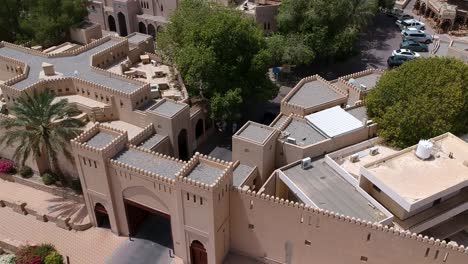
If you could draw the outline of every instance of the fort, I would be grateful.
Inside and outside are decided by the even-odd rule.
[[[89,121],[86,130],[71,142],[75,163],[59,160],[61,168],[81,181],[86,207],[94,227],[107,227],[118,236],[131,236],[137,233],[142,222],[151,214],[169,232],[159,235],[184,263],[222,263],[228,254],[237,254],[264,263],[443,263],[459,264],[468,262],[468,248],[451,239],[452,235],[465,229],[459,222],[444,234],[439,227],[449,219],[463,221],[467,209],[466,188],[468,181],[465,175],[468,144],[450,134],[445,134],[431,140],[439,148],[434,148],[432,160],[419,160],[413,155],[417,146],[403,150],[386,149],[375,137],[378,125],[368,118],[362,101],[384,72],[377,70],[368,70],[331,81],[315,76],[304,78],[282,101],[280,114],[270,125],[248,122],[232,136],[232,160],[224,160],[198,153],[197,149],[213,132],[214,125],[205,108],[189,98],[177,70],[161,61],[152,51],[154,45],[151,37],[135,33],[126,37],[106,36],[71,51],[47,53],[4,42],[0,44],[0,71],[2,96],[8,110],[22,94],[48,89],[53,90],[58,99],[67,99],[81,111],[76,117]],[[415,167],[407,168],[408,184],[424,176],[426,166],[437,168],[430,176],[439,182],[424,189],[423,202],[407,200],[407,190],[392,178],[406,173],[393,168],[410,158],[416,160]],[[171,89],[179,91],[179,96],[153,93],[154,84],[161,86],[164,79]],[[46,167],[42,159],[31,160],[26,163],[37,173],[42,173]],[[1,148],[1,157],[12,158],[13,148]],[[145,71],[137,74],[125,74],[129,68],[142,69],[144,64]],[[157,73],[162,66],[170,68],[162,80]],[[114,1],[114,13],[122,2],[134,4],[130,1]],[[167,12],[172,6],[163,4],[165,8],[157,8],[158,12]],[[7,111],[0,118],[15,118]]]

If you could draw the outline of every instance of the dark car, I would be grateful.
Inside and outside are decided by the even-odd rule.
[[[410,40],[406,40],[401,43],[400,46],[401,49],[408,49],[412,51],[423,52],[428,52],[429,50],[429,48],[427,44],[422,43]]]
[[[404,21],[409,19],[413,19],[414,17],[412,15],[406,14],[402,14],[399,16],[395,18],[400,21]]]
[[[405,62],[409,60],[411,60],[411,58],[403,56],[390,56],[387,60],[387,64],[389,68],[391,68],[396,67],[401,65]]]

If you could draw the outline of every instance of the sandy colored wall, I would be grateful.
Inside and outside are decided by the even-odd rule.
[[[445,258],[445,263],[467,263],[468,254],[453,249],[445,244],[441,247],[439,241],[435,242],[414,234],[397,232],[379,225],[373,225],[333,215],[313,209],[305,209],[298,206],[242,193],[234,189],[231,196],[231,250],[240,253],[261,259],[266,258],[279,263],[308,263],[349,264],[376,263],[380,264],[409,263],[442,263]],[[249,224],[254,225],[253,229],[249,228]]]

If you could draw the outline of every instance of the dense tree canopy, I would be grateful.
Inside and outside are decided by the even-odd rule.
[[[279,35],[269,38],[269,45],[276,54],[275,59],[288,63],[309,63],[315,58],[331,58],[346,55],[352,52],[357,35],[360,29],[367,24],[377,11],[378,4],[377,0],[283,0],[277,17],[277,21],[279,29]]]
[[[9,41],[30,42],[46,46],[54,45],[65,40],[70,27],[79,24],[87,15],[87,1],[81,0],[2,0],[0,7],[0,37],[4,40]]]
[[[468,131],[468,66],[459,60],[446,58],[425,58],[410,61],[399,67],[384,74],[376,86],[366,98],[366,103],[369,117],[379,124],[379,135],[387,140],[391,145],[403,148],[417,143],[419,139],[428,139],[449,131],[456,134]]]
[[[270,58],[266,50],[266,43],[261,31],[252,19],[246,18],[238,11],[222,7],[210,2],[201,0],[183,0],[179,5],[166,28],[158,37],[158,48],[174,62],[179,70],[191,95],[200,95],[211,100],[211,117],[220,120],[234,120],[239,118],[241,106],[250,101],[269,99],[276,94],[277,88],[268,78],[266,74]]]

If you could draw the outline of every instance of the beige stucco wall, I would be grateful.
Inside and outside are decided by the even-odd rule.
[[[231,250],[237,252],[262,259],[266,259],[280,263],[328,263],[332,264],[351,263],[377,263],[381,264],[408,263],[442,263],[446,257],[445,263],[466,263],[467,254],[443,246],[435,245],[434,241],[428,242],[423,242],[423,238],[411,233],[407,234],[398,232],[394,233],[392,229],[385,229],[381,226],[373,225],[339,217],[318,210],[305,209],[295,205],[242,193],[234,189],[231,196]],[[249,229],[249,224],[255,225],[253,229]],[[360,259],[366,257],[366,262]],[[428,249],[428,256],[424,255]]]

